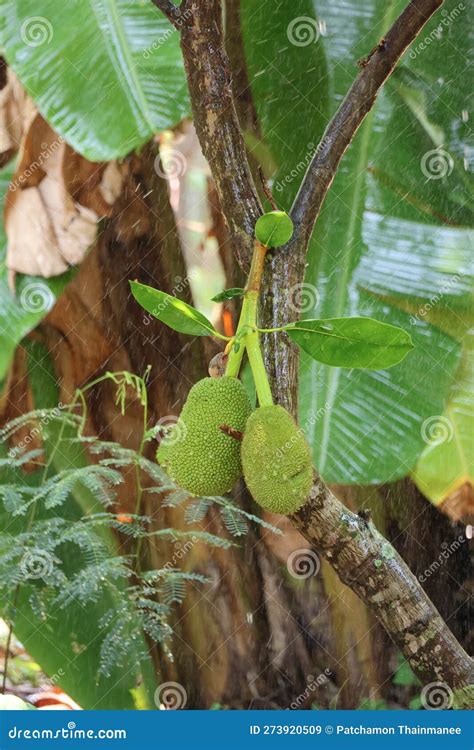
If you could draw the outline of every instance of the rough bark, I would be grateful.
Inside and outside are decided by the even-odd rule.
[[[453,687],[472,683],[472,662],[452,634],[405,563],[373,525],[347,510],[335,497],[315,472],[313,488],[306,506],[292,518],[296,526],[304,535],[331,563],[341,578],[370,606],[424,683],[441,679]],[[233,101],[228,62],[224,49],[221,20],[221,2],[199,2],[190,13],[190,0],[184,0],[180,6],[182,25],[182,45],[196,127],[204,153],[208,156],[224,213],[236,238],[236,253],[240,261],[246,261],[254,223],[260,209],[249,167]],[[385,37],[361,64],[361,71],[326,131],[322,144],[305,177],[293,210],[296,227],[293,249],[299,243],[295,254],[286,248],[275,255],[267,290],[271,290],[270,303],[273,314],[286,315],[289,296],[283,292],[296,276],[295,283],[302,282],[305,251],[313,225],[341,158],[367,113],[373,105],[378,91],[409,44],[413,41],[428,19],[442,5],[442,0],[412,0]],[[266,356],[276,400],[295,414],[297,386],[297,356],[294,350],[287,348],[281,357],[271,344]]]
[[[248,163],[245,146],[234,103],[230,68],[223,40],[220,2],[196,2],[192,0],[186,0],[181,5],[181,39],[186,71],[191,92],[191,101],[195,125],[203,153],[210,165],[224,215],[228,223],[234,253],[243,269],[248,269],[253,245],[253,227],[262,210]],[[229,204],[233,206],[232,212],[227,210]]]
[[[473,683],[474,677],[472,662],[424,592],[418,580],[392,546],[378,531],[372,521],[351,512],[341,504],[315,474],[314,485],[309,500],[303,508],[292,517],[297,527],[335,569],[342,581],[355,591],[371,608],[404,655],[422,682],[443,681],[453,688]]]

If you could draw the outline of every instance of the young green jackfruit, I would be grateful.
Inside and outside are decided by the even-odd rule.
[[[161,443],[157,452],[157,460],[166,470],[172,480],[179,486],[195,495],[220,495],[230,490],[242,474],[240,454],[240,442],[222,431],[219,426],[226,425],[242,433],[252,408],[243,384],[236,378],[224,376],[220,378],[205,378],[194,385],[191,389],[178,421],[169,431]]]
[[[252,413],[247,422],[241,448],[242,463],[245,480],[250,491],[256,502],[267,511],[288,515],[299,509],[307,500],[312,484],[313,471],[310,450],[302,432],[288,412],[282,406],[275,405],[258,408]]]

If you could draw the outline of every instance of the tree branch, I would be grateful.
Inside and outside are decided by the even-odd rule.
[[[162,12],[175,27],[175,28],[180,29],[181,15],[180,7],[175,5],[171,0],[152,0],[153,4]]]
[[[424,685],[437,680],[444,682],[453,689],[474,683],[473,662],[458,642],[422,588],[419,582],[393,547],[378,531],[373,524],[350,511],[333,495],[315,472],[314,484],[307,504],[291,518],[294,524],[309,542],[325,557],[341,578],[372,610],[405,657]]]
[[[393,71],[400,58],[435,11],[441,7],[443,0],[412,0],[395,22],[387,34],[364,60],[359,62],[361,70],[327,128],[306,173],[293,205],[291,213],[295,226],[294,239],[287,245],[290,252],[295,245],[306,248],[322,204],[335,175],[341,159],[367,114],[372,109],[379,91],[384,83]]]
[[[327,558],[343,580],[370,606],[424,683],[442,680],[454,688],[472,683],[472,663],[402,559],[372,524],[352,513],[335,498],[316,473],[308,503],[291,518],[300,532]],[[229,67],[223,43],[220,1],[194,3],[193,12],[188,11],[192,0],[183,0],[182,11],[188,18],[181,28],[182,45],[196,127],[203,151],[209,162],[224,214],[229,224],[237,257],[247,267],[252,248],[254,224],[262,210],[249,168],[245,147],[233,100]],[[378,92],[403,52],[436,9],[442,4],[442,0],[412,0],[388,34],[363,63],[362,70],[326,131],[322,146],[311,163],[293,208],[293,217],[296,224],[295,239],[273,257],[265,302],[271,321],[281,314],[288,316],[288,288],[293,279],[302,281],[306,249],[314,223],[342,156],[367,113],[373,105]],[[277,401],[296,413],[297,356],[289,347],[282,353],[270,345],[266,350],[266,359]]]
[[[317,217],[344,154],[366,116],[373,106],[378,93],[403,53],[414,40],[427,21],[442,4],[444,0],[412,0],[394,23],[389,31],[364,60],[360,62],[361,70],[331,121],[328,125],[314,156],[308,167],[290,213],[295,226],[293,237],[288,244],[273,256],[264,281],[263,316],[265,327],[276,328],[296,318],[298,305],[297,291],[304,279],[306,252]],[[296,345],[277,334],[266,336],[265,361],[278,402],[295,415],[297,410],[298,352]],[[289,296],[287,289],[293,290]]]
[[[183,0],[181,8],[181,40],[190,93],[195,125],[203,153],[209,162],[224,216],[228,224],[234,253],[243,269],[248,270],[253,247],[253,237],[255,222],[262,212],[261,206],[249,166],[243,137],[233,99],[230,68],[224,44],[222,25],[222,9],[220,0],[212,2],[191,0]]]

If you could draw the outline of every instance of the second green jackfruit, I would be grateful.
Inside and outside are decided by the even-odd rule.
[[[279,405],[257,408],[248,419],[242,444],[242,463],[245,480],[250,491],[256,502],[267,511],[288,515],[299,509],[307,500],[312,484],[313,473],[310,449],[301,430],[288,412]]]
[[[160,444],[157,454],[157,460],[166,470],[170,477],[177,485],[194,494],[206,496],[223,494],[231,489],[242,473],[240,454],[240,441],[226,434],[220,429],[220,425],[226,425],[242,433],[251,411],[251,405],[243,385],[238,379],[225,376],[220,378],[206,378],[198,382],[191,388],[177,424],[172,427]]]

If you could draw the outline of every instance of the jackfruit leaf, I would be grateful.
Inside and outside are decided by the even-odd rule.
[[[179,122],[189,112],[187,90],[179,43],[179,35],[152,2],[137,2],[133,0],[96,0],[92,4],[74,0],[63,3],[52,0],[43,0],[40,7],[32,0],[19,0],[14,3],[0,0],[0,40],[7,60],[54,129],[77,151],[92,161],[105,161],[124,156],[150,139],[153,134]]]
[[[441,331],[429,322],[427,309],[449,309],[458,320],[464,318],[469,299],[472,244],[467,227],[473,215],[468,203],[469,158],[467,104],[470,84],[464,69],[469,47],[470,8],[459,9],[457,0],[448,0],[424,29],[420,39],[430,38],[430,44],[420,47],[417,39],[404,56],[394,76],[407,69],[414,75],[389,80],[347,151],[320,213],[307,258],[308,265],[298,313],[310,319],[364,314],[410,330],[415,347],[410,356],[391,370],[341,369],[318,363],[303,352],[300,358],[300,420],[312,446],[315,464],[327,482],[368,484],[395,480],[410,473],[424,447],[420,425],[433,414],[442,414],[458,362],[459,344],[453,331]],[[263,140],[291,144],[280,159],[277,146],[272,154],[279,166],[271,188],[280,205],[288,210],[313,151],[322,136],[312,119],[307,126],[306,108],[330,117],[355,79],[357,60],[367,55],[405,6],[405,0],[366,0],[363,10],[357,0],[316,0],[308,13],[302,2],[292,2],[290,11],[295,23],[287,28],[266,19],[276,4],[264,0],[256,13],[254,0],[242,0],[244,37],[251,87]],[[314,35],[287,42],[300,16],[309,16]],[[321,56],[306,73],[303,90],[292,84],[317,49]],[[285,112],[276,134],[270,118],[264,114],[266,107]],[[415,308],[415,315],[403,308],[408,300]],[[324,108],[330,91],[330,112]],[[455,76],[456,86],[447,85]]]
[[[370,318],[353,317],[321,320],[306,320],[287,325],[284,329],[292,340],[314,359],[327,365],[339,367],[373,369],[387,368],[399,363],[413,347],[411,336],[403,329]]]
[[[51,279],[20,274],[15,277],[15,293],[8,282],[8,274],[6,266],[7,240],[5,233],[3,219],[3,205],[10,181],[14,172],[14,165],[11,163],[0,171],[0,382],[5,378],[17,345],[48,313],[55,303],[57,298],[73,275],[73,270]]]
[[[474,490],[474,330],[465,336],[461,361],[449,397],[445,411],[441,414],[431,416],[422,424],[422,435],[426,446],[421,455],[412,476],[422,493],[437,505],[441,503],[464,485],[470,487],[471,496]]]
[[[131,291],[137,302],[150,314],[174,330],[188,335],[199,336],[207,335],[225,338],[215,330],[211,322],[200,312],[183,301],[161,291],[135,281],[130,281]]]
[[[242,288],[230,288],[218,294],[211,298],[212,301],[217,303],[232,299],[238,297],[243,297],[245,290]]]

